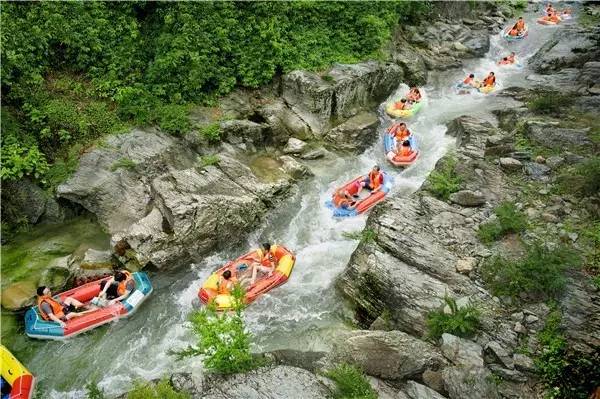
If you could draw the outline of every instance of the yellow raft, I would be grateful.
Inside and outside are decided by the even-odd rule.
[[[5,346],[0,345],[0,351],[2,386],[2,392],[9,392],[7,397],[10,399],[31,399],[33,395],[35,381],[34,377],[12,354]],[[4,386],[6,383],[10,388]],[[3,399],[6,396],[2,395]]]

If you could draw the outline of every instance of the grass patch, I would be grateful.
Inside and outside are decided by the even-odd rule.
[[[377,394],[368,382],[364,373],[357,366],[346,364],[341,364],[326,372],[325,375],[336,383],[336,389],[333,395],[333,398],[338,399],[377,399]]]
[[[560,246],[554,249],[550,250],[537,243],[526,247],[526,254],[519,260],[509,260],[499,256],[494,257],[485,263],[482,272],[483,278],[494,294],[498,296],[506,296],[527,301],[545,299],[556,298],[563,292],[566,283],[563,272],[571,267],[578,267],[581,263],[580,257],[571,249],[565,246]]]
[[[322,80],[326,81],[327,82],[333,82],[334,80],[334,78],[330,75],[325,74],[327,75],[321,75]]]
[[[342,237],[351,240],[358,240],[363,243],[367,243],[374,242],[377,236],[377,234],[373,229],[367,228],[361,231],[345,232],[342,233]]]
[[[478,236],[483,243],[490,243],[510,233],[518,233],[523,231],[528,227],[528,222],[525,214],[516,208],[515,204],[511,202],[504,202],[495,208],[494,212],[497,217],[496,220],[479,225]]]
[[[551,92],[553,93],[544,93],[533,99],[527,103],[527,107],[532,111],[536,113],[548,115],[555,115],[560,114],[562,109],[570,107],[574,104],[574,96],[562,94]]]
[[[585,12],[581,12],[578,18],[578,23],[582,26],[590,28],[598,26],[600,23],[600,16],[596,15],[592,15],[591,13]]]
[[[93,381],[85,385],[86,393],[86,399],[105,399],[104,391],[98,387],[97,382]]]
[[[174,136],[181,136],[190,131],[191,129],[191,124],[189,118],[189,106],[185,105],[171,104],[158,106],[156,115],[157,123],[162,130]]]
[[[135,168],[137,165],[133,160],[126,158],[120,158],[118,161],[114,162],[111,166],[111,171],[115,171],[119,169],[126,169],[130,170]]]
[[[457,163],[457,159],[453,156],[446,159],[443,163],[440,168],[432,171],[428,178],[428,184],[427,189],[437,198],[447,201],[452,193],[459,191],[462,180],[460,176],[455,171],[455,167]]]
[[[559,177],[559,188],[562,193],[573,193],[582,197],[594,195],[600,192],[600,157],[595,157],[576,166],[564,170]]]
[[[219,157],[215,154],[210,154],[212,155],[208,155],[202,156],[198,158],[198,162],[201,167],[212,166],[218,165],[219,161],[220,161]]]
[[[145,382],[136,382],[133,390],[127,394],[127,399],[189,399],[190,397],[188,393],[175,391],[167,379],[166,378],[155,384],[149,384]]]
[[[220,138],[221,133],[220,124],[219,122],[214,122],[199,129],[199,135],[207,139],[211,143],[215,143],[220,141],[221,137]]]
[[[470,337],[474,335],[480,325],[479,317],[480,313],[476,307],[470,304],[466,306],[459,308],[454,298],[447,295],[443,298],[445,303],[450,309],[450,314],[444,313],[444,308],[434,311],[428,313],[426,322],[428,327],[428,337],[436,340],[440,338],[444,332],[461,337]]]

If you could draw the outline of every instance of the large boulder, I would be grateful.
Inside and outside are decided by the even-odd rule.
[[[495,383],[491,373],[486,369],[482,367],[468,367],[456,366],[445,368],[442,373],[445,388],[450,399],[499,399],[498,387]]]
[[[600,55],[600,48],[598,38],[598,33],[583,30],[576,27],[572,27],[555,31],[551,39],[538,50],[528,62],[537,72],[545,72],[554,71],[569,67],[581,68],[587,61],[595,61],[599,59]]]
[[[414,381],[408,381],[405,386],[404,391],[410,399],[445,399],[445,397],[440,394],[432,389],[426,386],[420,384]]]
[[[438,351],[430,344],[420,340],[400,331],[369,331],[363,330],[350,332],[343,338],[337,341],[330,356],[330,360],[335,363],[345,362],[357,365],[370,375],[389,380],[399,380],[418,375],[422,373],[428,368],[437,368],[445,363]]]
[[[54,198],[30,180],[26,178],[13,182],[8,181],[2,183],[2,193],[1,210],[3,223],[15,225],[25,223],[31,225],[43,222],[48,222],[52,223],[61,222],[64,218],[64,212]]]
[[[307,399],[320,399],[332,396],[331,392],[316,375],[299,368],[287,366],[277,366],[273,367],[264,367],[255,371],[229,376],[207,376],[202,383],[201,398],[206,399],[236,399],[240,398],[251,399],[285,399],[299,397]]]
[[[79,168],[73,176],[58,188],[59,196],[80,204],[95,215],[112,237],[113,243],[124,241],[137,256],[136,261],[142,266],[148,263],[161,267],[173,265],[177,260],[189,259],[218,247],[238,242],[257,225],[268,208],[285,195],[295,177],[282,172],[275,181],[263,181],[257,178],[250,168],[228,155],[218,153],[218,162],[214,165],[199,164],[199,155],[181,140],[157,131],[135,130],[126,134],[108,137],[104,146],[85,154],[81,159]],[[248,130],[259,129],[253,124],[247,125]]]
[[[32,281],[26,280],[24,281],[16,282],[2,289],[1,296],[1,304],[3,308],[12,311],[16,311],[24,309],[34,304],[36,292],[36,284]]]
[[[343,150],[358,152],[362,152],[377,139],[376,129],[379,122],[376,114],[372,112],[364,112],[350,118],[346,121],[328,132],[325,137],[327,141],[331,143],[333,147]]]
[[[484,363],[483,356],[483,348],[478,344],[469,340],[465,339],[447,333],[443,333],[441,340],[441,351],[446,358],[454,364],[469,367],[483,367]]]
[[[590,129],[574,129],[558,127],[558,123],[554,122],[532,121],[525,122],[525,135],[535,143],[550,148],[563,148],[571,146],[581,147],[590,146],[592,142],[587,134]]]

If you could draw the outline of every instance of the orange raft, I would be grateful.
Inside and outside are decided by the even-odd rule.
[[[221,276],[226,270],[230,270],[233,276],[235,276],[239,279],[243,274],[251,274],[252,264],[260,262],[259,250],[255,250],[227,263],[221,268],[214,272],[204,283],[198,292],[198,296],[201,302],[205,304],[213,300],[216,305],[218,310],[225,310],[230,309],[233,305],[233,296],[228,294],[218,294],[218,283]],[[276,266],[271,276],[266,275],[262,278],[258,278],[255,283],[247,287],[245,293],[244,302],[247,304],[251,303],[263,294],[285,283],[289,279],[295,263],[295,255],[285,247],[280,245],[271,245],[271,251],[275,258]]]
[[[361,194],[368,190],[363,190],[359,183],[368,178],[368,175],[360,176],[348,182],[341,187],[335,190],[331,200],[326,201],[325,205],[329,208],[333,210],[333,217],[351,217],[356,216],[365,212],[383,200],[391,188],[393,182],[393,178],[385,172],[381,171],[383,175],[383,181],[381,190],[366,196],[360,196],[356,200],[356,207],[352,209],[344,208],[336,205],[337,193],[340,189],[354,193]]]

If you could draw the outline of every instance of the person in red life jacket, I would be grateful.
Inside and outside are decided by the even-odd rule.
[[[367,177],[363,180],[365,188],[371,191],[371,194],[378,192],[382,188],[383,182],[383,175],[380,170],[379,166],[375,165]]]
[[[217,285],[217,291],[218,295],[230,295],[234,288],[237,282],[237,278],[234,276],[230,270],[225,270],[219,278]]]
[[[395,103],[393,108],[396,110],[404,110],[410,108],[409,105],[406,98],[405,100],[404,98],[399,101]]]
[[[40,314],[44,320],[57,322],[62,328],[66,327],[66,321],[75,317],[81,316],[87,312],[76,313],[75,310],[81,308],[88,309],[85,305],[76,299],[71,297],[68,297],[61,301],[60,299],[54,299],[49,288],[45,286],[41,286],[37,288],[37,303]]]
[[[491,87],[495,86],[496,82],[495,76],[494,72],[490,72],[486,78],[482,81],[482,85],[485,87]]]
[[[116,271],[113,277],[100,283],[101,287],[101,291],[97,298],[108,299],[107,305],[109,306],[126,298],[135,288],[135,282],[129,271],[124,270],[122,271]],[[102,304],[102,301],[96,301],[96,304]]]
[[[412,87],[409,91],[406,97],[407,100],[411,102],[418,102],[420,101],[422,97],[420,92],[418,88],[416,87]]]
[[[411,133],[407,128],[405,122],[400,122],[402,123],[393,124],[388,130],[389,133],[398,141],[403,141],[407,139],[411,134]]]
[[[257,275],[259,271],[265,273],[269,276],[271,276],[275,268],[276,264],[276,259],[275,255],[271,249],[271,243],[263,243],[260,248],[256,250],[256,261],[252,265],[252,276],[250,284],[254,284],[256,280]]]
[[[475,79],[475,75],[473,74],[469,74],[469,76],[462,81],[463,86],[479,87],[479,81],[478,83]]]

